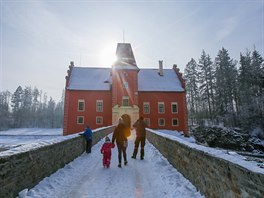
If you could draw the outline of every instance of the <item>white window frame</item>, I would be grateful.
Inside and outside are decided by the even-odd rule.
[[[123,88],[128,89],[128,83],[129,82],[125,81],[123,83]]]
[[[158,102],[158,113],[161,114],[165,114],[165,103],[163,102]],[[163,112],[160,112],[160,107],[159,109],[160,105],[163,105]]]
[[[165,126],[166,125],[165,120],[165,118],[159,118],[158,121],[158,126]],[[164,125],[160,125],[160,120],[164,120]]]
[[[79,125],[83,125],[84,123],[84,116],[77,116],[77,124]],[[79,122],[79,119],[82,118],[83,122]]]
[[[127,96],[123,96],[122,99],[122,106],[129,106],[129,97]],[[127,100],[127,105],[124,105],[124,100]]]
[[[84,99],[80,99],[78,100],[78,104],[77,108],[78,112],[84,112],[85,110],[85,100]],[[80,104],[83,103],[83,109],[80,109]]]
[[[96,112],[103,112],[103,104],[103,100],[97,100],[96,103]],[[100,102],[102,105],[100,106],[99,107]],[[100,110],[100,108],[101,108],[101,109]]]
[[[148,128],[149,126],[150,128],[150,118],[144,118],[144,121]]]
[[[150,114],[150,103],[148,102],[143,102],[143,114]],[[145,105],[149,106],[148,107],[148,112],[145,112]]]
[[[99,125],[103,125],[103,117],[101,116],[96,116],[96,124]],[[98,119],[101,119],[101,122],[98,122]]]
[[[172,118],[172,126],[179,126],[179,122],[178,118]],[[174,125],[173,121],[176,120],[177,120],[177,125]]]
[[[177,114],[178,112],[178,104],[177,102],[172,102],[171,105],[171,110],[172,114]],[[177,111],[175,112],[173,112],[173,105],[176,105],[176,109]]]

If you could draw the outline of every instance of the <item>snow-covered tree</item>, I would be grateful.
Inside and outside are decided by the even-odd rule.
[[[199,92],[198,85],[199,87],[198,76],[198,66],[195,60],[192,58],[188,63],[186,66],[184,73],[184,76],[186,80],[187,101],[187,107],[189,112],[188,114],[191,120],[193,126],[194,122],[197,122],[197,117],[199,110],[198,108],[199,104]]]
[[[212,60],[211,59],[208,53],[207,55],[203,49],[198,65],[199,71],[198,73],[199,77],[199,89],[201,98],[201,102],[203,110],[205,114],[205,118],[208,119],[212,120],[213,119],[214,105],[214,79],[215,71]]]
[[[12,104],[11,103],[12,109],[13,121],[14,123],[12,124],[16,127],[21,127],[22,123],[22,112],[21,108],[22,104],[22,98],[23,90],[21,86],[19,86],[16,90],[12,96],[11,102]]]
[[[238,80],[239,84],[239,117],[241,125],[247,128],[252,128],[260,126],[263,130],[264,124],[263,116],[264,117],[263,111],[264,112],[263,106],[264,102],[263,94],[264,88],[264,78],[263,59],[259,53],[254,49],[253,53],[247,51],[244,56],[241,52],[240,57],[240,61],[239,76]]]
[[[215,74],[215,78],[216,82],[215,87],[215,110],[218,117],[219,118],[227,124],[229,124],[234,125],[235,121],[235,115],[236,109],[235,111],[236,95],[236,91],[237,81],[236,83],[237,75],[236,62],[232,59],[230,57],[228,51],[224,48],[222,48],[218,53],[217,57],[215,59],[215,65],[216,69]]]
[[[3,91],[5,92],[0,92],[0,130],[7,129],[9,126],[11,121],[10,118],[9,104],[11,95],[12,94],[8,91]]]

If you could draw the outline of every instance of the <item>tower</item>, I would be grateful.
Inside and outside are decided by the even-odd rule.
[[[130,118],[132,123],[136,121],[139,117],[138,98],[138,75],[139,69],[137,66],[132,49],[131,45],[128,43],[118,43],[116,51],[117,60],[112,66],[112,122],[113,124],[117,123],[119,117],[127,114]]]

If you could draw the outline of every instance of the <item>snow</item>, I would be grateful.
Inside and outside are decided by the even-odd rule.
[[[3,150],[15,148],[19,146],[26,145],[33,143],[35,143],[45,141],[49,141],[52,139],[62,136],[63,131],[62,128],[53,129],[49,129],[29,128],[21,128],[17,129],[12,129],[5,131],[0,131],[0,150]]]
[[[173,69],[163,69],[164,75],[162,76],[161,77],[158,73],[158,69],[140,69],[138,76],[138,91],[164,91],[183,92],[184,90],[178,78],[178,77]]]
[[[15,129],[11,129],[4,131],[0,131],[0,135],[62,135],[63,133],[63,129],[61,128],[53,128],[49,129],[39,128],[19,128]]]
[[[145,159],[143,160],[136,159],[136,160],[130,158],[133,151],[134,136],[135,132],[133,132],[133,137],[129,139],[127,152],[128,156],[128,166],[117,167],[117,148],[115,147],[112,151],[111,167],[108,169],[103,168],[102,163],[102,156],[100,152],[100,149],[103,143],[103,140],[93,146],[91,154],[83,154],[67,165],[50,176],[43,179],[40,183],[30,190],[26,189],[20,192],[20,197],[23,198],[32,197],[36,198],[61,197],[112,197],[121,198],[125,197],[129,198],[140,197],[148,198],[173,197],[198,197],[202,197],[195,187],[174,168],[169,163],[147,140],[145,151]]]
[[[110,74],[111,72],[111,68],[106,68],[84,67],[72,67],[72,71],[70,76],[68,90],[103,90],[110,91],[110,84],[112,81]],[[184,90],[182,86],[178,77],[173,69],[164,69],[164,75],[160,76],[157,69],[140,69],[138,76],[138,91],[164,91],[183,92]],[[134,66],[129,66],[133,69],[139,69]],[[120,67],[114,67],[117,69]],[[156,83],[150,83],[154,81]]]
[[[0,132],[0,150],[6,150],[1,152],[0,153],[0,157],[12,155],[25,152],[42,147],[50,145],[74,138],[78,136],[78,134],[69,135],[65,136],[62,136],[62,129],[14,129],[16,130],[12,130],[4,131]],[[104,127],[96,129],[92,131],[95,132],[104,128],[109,128],[107,127]],[[23,133],[28,134],[32,134],[30,135],[22,135]],[[58,134],[56,135],[47,135],[49,134]],[[11,135],[7,135],[5,134],[13,134]]]
[[[71,90],[98,90],[102,91],[103,90],[110,91],[110,84],[105,81],[111,82],[110,76],[111,68],[103,68],[83,67],[73,67],[72,70],[70,77],[68,89]]]
[[[253,172],[264,174],[264,169],[263,169],[259,167],[257,162],[255,161],[245,161],[247,157],[240,155],[235,152],[221,149],[212,148],[201,145],[196,144],[194,139],[194,143],[192,139],[188,140],[189,138],[181,136],[174,131],[176,135],[172,135],[173,131],[160,130],[158,131],[153,130],[149,129],[150,131],[154,133],[175,141],[177,141],[191,148],[202,151],[203,152],[208,154],[231,162],[247,169]]]

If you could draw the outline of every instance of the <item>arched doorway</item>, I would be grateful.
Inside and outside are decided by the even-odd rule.
[[[118,120],[121,116],[125,121],[125,119],[130,120],[129,122],[130,128],[132,123],[133,124],[139,117],[139,110],[138,106],[134,105],[132,106],[134,107],[126,106],[121,106],[115,105],[112,109],[112,124],[117,124],[118,122]]]

